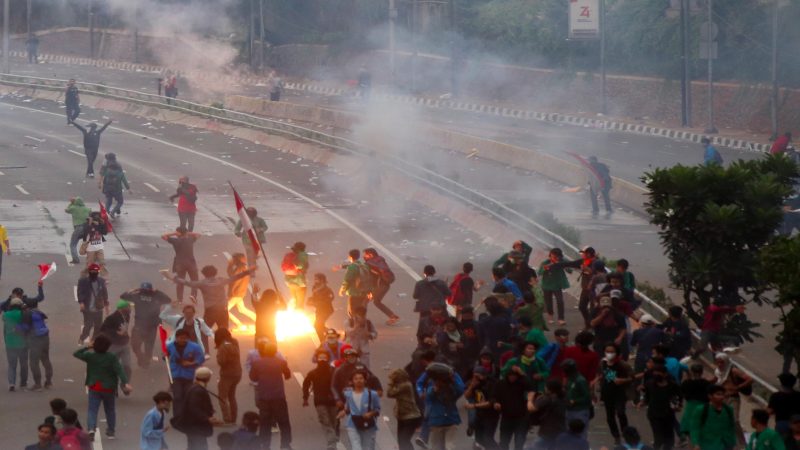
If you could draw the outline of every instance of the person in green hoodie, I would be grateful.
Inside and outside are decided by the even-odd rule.
[[[65,210],[66,213],[72,215],[73,231],[70,240],[71,264],[77,264],[80,262],[79,258],[77,244],[82,240],[85,233],[84,227],[91,212],[91,209],[85,206],[84,201],[79,197],[73,197]]]
[[[693,415],[690,430],[691,445],[694,450],[732,450],[736,445],[736,420],[733,409],[725,403],[725,389],[718,385],[713,385],[708,389],[709,403],[698,407]]]
[[[564,302],[563,291],[570,287],[564,268],[559,268],[546,270],[546,267],[563,261],[563,251],[559,248],[552,248],[548,255],[548,259],[543,261],[540,265],[538,271],[540,278],[540,283],[548,316],[549,323],[553,324],[554,311],[553,300],[555,298],[557,311],[558,323],[562,326],[566,324],[564,317]]]
[[[20,332],[19,327],[22,321],[22,316],[23,300],[17,297],[15,297],[10,300],[8,308],[3,314],[5,350],[7,355],[9,392],[14,392],[16,389],[16,380],[17,366],[19,366],[20,372],[20,389],[23,390],[27,387],[28,369],[28,353],[25,336]]]
[[[111,339],[100,333],[89,346],[77,350],[72,356],[85,362],[87,366],[85,382],[88,392],[88,421],[87,426],[91,439],[94,440],[94,434],[97,427],[99,406],[103,402],[107,425],[106,436],[110,439],[115,439],[116,414],[115,405],[116,394],[118,385],[122,385],[122,390],[127,396],[133,390],[129,382],[118,357],[108,351],[111,346]]]
[[[785,450],[785,445],[779,433],[773,429],[768,427],[770,416],[769,412],[764,409],[756,409],[752,411],[751,424],[754,430],[750,437],[746,447],[747,450]]]
[[[519,355],[508,360],[501,370],[501,379],[505,378],[508,372],[513,371],[519,375],[527,378],[529,384],[535,392],[544,392],[544,383],[549,375],[549,370],[545,361],[536,355],[538,348],[536,342],[530,341],[525,341],[522,345],[522,350]]]

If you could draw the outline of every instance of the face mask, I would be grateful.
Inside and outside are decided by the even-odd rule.
[[[324,367],[329,365],[329,361],[325,360],[319,360],[318,359],[317,364],[320,367]]]
[[[616,354],[614,353],[605,353],[605,359],[607,362],[611,362],[612,361],[616,358]]]
[[[100,273],[95,273],[91,272],[93,273],[89,273],[89,278],[93,280],[96,280],[98,278],[99,274]]]

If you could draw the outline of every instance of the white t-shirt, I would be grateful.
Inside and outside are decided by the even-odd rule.
[[[87,251],[98,251],[104,249],[103,240],[103,235],[98,231],[90,231],[88,237],[88,241],[89,243],[87,247]]]

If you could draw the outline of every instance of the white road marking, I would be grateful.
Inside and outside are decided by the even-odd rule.
[[[229,252],[225,251],[222,252],[227,261],[231,261],[232,257],[232,256]]]
[[[23,194],[28,195],[30,195],[28,191],[25,190],[22,186],[23,185],[15,185],[15,188],[20,192]]]
[[[101,435],[100,429],[96,427],[95,432],[95,436],[94,441],[92,444],[93,450],[103,450],[102,440]]]
[[[41,143],[47,141],[44,139],[42,139],[31,136],[25,135],[26,138],[36,141]]]
[[[158,188],[151,184],[147,182],[143,183],[143,184],[152,190],[157,193],[161,192],[160,191]]]
[[[72,258],[71,257],[71,252],[69,246],[69,242],[65,240],[65,257],[67,264],[70,267],[74,265],[71,262]]]
[[[78,296],[77,292],[78,290],[78,286],[76,285],[74,286],[73,287],[73,294],[75,302],[78,302]]]
[[[0,172],[0,176],[3,175],[5,175],[1,170]]]
[[[299,372],[293,372],[293,375],[295,379],[301,387],[303,387],[302,386],[304,382],[304,376]]]
[[[66,150],[72,153],[81,157],[85,157],[85,155],[79,152],[70,149]]]

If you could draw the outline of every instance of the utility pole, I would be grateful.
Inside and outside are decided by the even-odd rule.
[[[94,17],[93,4],[93,0],[89,0],[88,7],[88,23],[89,27],[90,49],[90,58],[94,59],[95,55],[95,50],[94,27]]]
[[[777,72],[778,68],[778,37],[779,15],[779,4],[780,0],[774,0],[774,4],[772,22],[772,82],[771,105],[772,140],[776,139],[778,135],[778,76]]]
[[[708,122],[705,133],[712,134],[719,133],[714,124],[714,111],[713,98],[714,94],[713,85],[713,60],[716,55],[714,51],[715,41],[714,42],[715,37],[712,19],[713,19],[713,0],[707,0],[708,16],[708,20],[706,25],[707,29],[708,43],[708,52],[707,56],[708,70]]]
[[[389,57],[390,67],[390,83],[393,88],[395,85],[396,64],[395,31],[395,23],[397,16],[397,10],[395,4],[395,0],[389,0],[389,49],[390,53]]]
[[[32,14],[32,0],[27,0],[26,9],[27,32],[27,38],[31,40],[32,34],[31,20]]]
[[[4,0],[3,11],[3,73],[10,74],[9,46],[9,17],[10,11],[9,0]]]
[[[134,63],[138,64],[139,62],[139,32],[138,23],[134,29]]]
[[[601,109],[602,114],[607,115],[607,91],[606,68],[606,7],[605,0],[600,0],[600,53],[601,75],[602,104]]]
[[[457,39],[456,20],[456,0],[449,0],[450,14],[450,24],[451,46],[451,75],[450,73],[451,81],[451,94],[453,98],[458,97],[457,73],[459,60]]]
[[[259,0],[260,31],[260,47],[259,70],[263,71],[264,67],[265,53],[265,38],[264,15],[264,10],[263,12],[264,4],[264,0]]]
[[[253,62],[254,64],[253,55],[253,44],[255,31],[254,28],[254,15],[253,0],[248,0],[249,8],[249,16],[248,39],[248,62],[251,69],[253,68]]]
[[[412,49],[411,72],[411,89],[412,93],[416,93],[417,77],[417,72],[418,42],[419,25],[418,22],[418,0],[412,0]]]
[[[689,23],[690,11],[689,0],[681,0],[680,9],[682,56],[682,75],[681,82],[682,104],[682,126],[687,127],[691,127],[691,111],[692,107],[691,100],[690,53],[689,34]]]

